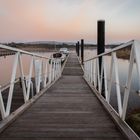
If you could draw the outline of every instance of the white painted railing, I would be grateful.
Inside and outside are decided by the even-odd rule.
[[[14,57],[14,61],[12,70],[11,79],[9,85],[8,85],[3,88],[0,85],[0,110],[2,118],[3,119],[10,115],[11,111],[12,100],[14,92],[14,88],[15,84],[20,80],[16,78],[17,67],[19,67],[20,75],[19,77],[21,81],[23,93],[24,101],[24,103],[26,103],[31,99],[29,98],[34,96],[34,92],[37,94],[39,94],[41,90],[41,85],[45,88],[50,85],[50,84],[61,76],[61,59],[58,59],[50,58],[40,55],[33,53],[27,52],[22,50],[9,47],[4,45],[0,45],[0,49],[1,48],[8,50],[16,52],[15,53]],[[25,76],[24,73],[24,69],[22,61],[22,54],[24,54],[30,56],[30,63],[28,76]],[[8,98],[7,101],[6,106],[4,105],[3,96],[2,92],[5,90],[9,90]],[[34,90],[33,88],[34,86],[36,91],[32,91]],[[31,81],[34,79],[35,82]]]
[[[138,41],[131,41],[127,43],[126,43],[115,48],[108,52],[107,52],[85,61],[84,64],[84,76],[86,80],[92,84],[99,93],[100,94],[102,94],[102,85],[104,82],[104,89],[105,99],[107,103],[111,105],[110,102],[110,100],[111,94],[115,94],[113,93],[111,93],[112,88],[112,84],[115,84],[116,89],[117,105],[118,109],[117,113],[123,121],[124,120],[125,120],[127,108],[128,106],[128,101],[130,92],[132,76],[132,72],[134,65],[136,62],[137,74],[138,79],[140,79],[140,42]],[[120,83],[119,78],[118,63],[118,59],[116,56],[116,51],[127,47],[130,46],[131,44],[131,50],[129,64],[128,73],[126,82],[125,86],[122,85]],[[108,66],[109,66],[108,61],[106,58],[109,55],[111,55],[111,63],[109,72],[107,72]],[[101,73],[99,71],[99,57],[101,58],[102,56]],[[120,87],[124,87],[124,96],[122,99],[120,88]]]

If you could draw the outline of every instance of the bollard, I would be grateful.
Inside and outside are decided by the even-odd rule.
[[[97,28],[98,33],[96,34],[98,34],[97,37],[98,35],[97,40],[97,53],[98,55],[105,52],[105,21],[103,20],[99,20],[98,23],[98,28],[97,26],[98,30]],[[99,68],[100,78],[101,76],[102,62],[102,57],[99,57]],[[101,93],[103,97],[105,97],[104,90],[104,79],[102,79],[102,89]],[[104,78],[104,75],[103,76]]]
[[[77,44],[76,42],[75,49],[77,55]]]
[[[81,63],[83,66],[84,58],[84,41],[85,40],[81,39]]]
[[[77,54],[79,58],[79,40],[77,43]]]

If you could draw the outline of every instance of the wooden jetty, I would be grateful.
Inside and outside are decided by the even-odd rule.
[[[0,140],[43,140],[70,140],[68,139],[75,140],[123,140],[127,139],[119,129],[105,109],[84,79],[83,76],[83,72],[77,57],[75,53],[71,53],[69,56],[64,68],[61,78],[54,83],[48,90],[44,92],[42,96],[33,104],[19,116],[18,116],[16,120],[11,123],[0,135]]]

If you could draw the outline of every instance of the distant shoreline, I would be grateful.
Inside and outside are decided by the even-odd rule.
[[[3,44],[14,48],[16,48],[21,49],[26,51],[33,52],[52,52],[59,51],[59,49],[65,47],[69,49],[70,50],[75,50],[75,46],[71,44],[64,44],[66,43],[58,44],[33,44],[29,43],[31,44],[17,43],[10,43],[8,44]],[[118,58],[125,59],[129,59],[130,53],[130,49],[125,49],[123,50],[116,51],[118,52],[116,54]],[[13,55],[14,53],[14,52],[3,49],[0,48],[0,56]],[[95,50],[97,47],[97,45],[93,44],[85,44],[85,49],[90,49],[92,52],[93,47]],[[106,48],[114,48],[119,45],[106,45]]]

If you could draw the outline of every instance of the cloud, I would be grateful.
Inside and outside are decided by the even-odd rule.
[[[26,40],[48,40],[46,39],[54,40],[61,39],[59,40],[69,39],[71,40],[75,38],[77,39],[83,37],[81,38],[91,39],[96,40],[96,36],[97,22],[98,19],[105,19],[106,21],[107,34],[109,38],[116,38],[120,39],[122,27],[124,27],[126,31],[131,32],[133,34],[128,36],[135,37],[139,35],[137,27],[140,23],[139,16],[140,9],[138,8],[139,0],[126,0],[124,1],[120,0],[114,1],[116,0],[107,0],[109,1],[101,0],[0,0],[0,41],[6,40],[10,41]],[[128,38],[127,33],[125,32],[122,38]],[[113,34],[117,34],[116,36]]]
[[[58,2],[59,3],[64,4],[68,6],[71,6],[80,5],[86,0],[57,0]]]

